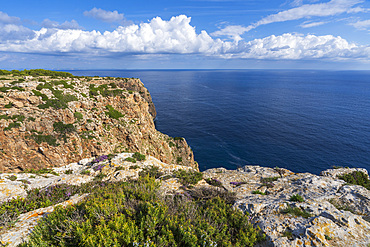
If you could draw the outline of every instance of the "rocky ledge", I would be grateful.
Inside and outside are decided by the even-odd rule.
[[[340,175],[349,174],[359,170],[368,179],[368,172],[364,169],[352,169],[346,168],[326,170],[319,176],[308,173],[294,173],[286,169],[255,166],[246,166],[237,170],[228,170],[221,168],[207,170],[202,173],[203,178],[193,187],[201,189],[214,187],[221,191],[226,191],[234,193],[236,199],[234,203],[235,209],[241,210],[250,216],[250,220],[255,226],[259,226],[266,235],[266,240],[258,246],[370,246],[370,191],[362,186],[348,184],[336,176]],[[196,170],[192,167],[164,163],[151,156],[141,159],[135,160],[135,153],[122,153],[113,157],[103,156],[96,158],[85,159],[62,167],[53,168],[46,173],[6,173],[0,174],[0,201],[4,203],[16,197],[25,197],[30,189],[40,188],[44,190],[62,184],[77,185],[87,183],[98,178],[105,182],[123,181],[137,178],[141,171],[155,167],[161,175],[156,178],[161,183],[160,190],[162,194],[187,194],[188,187],[184,186],[179,178],[173,175],[179,170]],[[27,238],[39,219],[46,217],[56,205],[21,214],[14,222],[0,232],[1,243],[16,246]],[[76,194],[69,197],[65,201],[58,204],[64,206],[76,203],[84,199],[88,194]]]

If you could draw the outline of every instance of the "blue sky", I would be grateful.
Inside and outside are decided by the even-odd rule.
[[[0,8],[0,68],[7,69],[43,68],[50,69],[258,69],[262,68],[285,69],[370,69],[370,1],[360,0],[280,0],[273,1],[261,0],[174,0],[151,1],[146,0],[126,1],[66,0],[62,1],[40,0],[34,1],[15,0],[2,2]]]

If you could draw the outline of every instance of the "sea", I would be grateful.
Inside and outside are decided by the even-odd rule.
[[[69,72],[78,76],[100,76],[140,78],[151,94],[157,111],[156,126],[159,131],[174,137],[180,136],[185,138],[192,149],[201,170],[221,167],[233,169],[247,165],[255,165],[286,168],[295,172],[309,172],[317,175],[323,170],[336,166],[365,168],[370,172],[370,71],[273,70],[74,70]]]

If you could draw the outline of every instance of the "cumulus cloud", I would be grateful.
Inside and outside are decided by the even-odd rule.
[[[0,44],[3,42],[7,43],[12,42],[26,41],[31,39],[35,37],[35,32],[21,25],[9,24],[4,25],[0,24]]]
[[[20,18],[18,17],[9,16],[9,15],[1,11],[0,12],[0,24],[16,24],[20,23]]]
[[[121,26],[110,32],[88,31],[73,29],[42,28],[38,31],[33,31],[33,35],[27,39],[0,41],[0,51],[54,54],[64,53],[69,54],[75,53],[101,56],[110,55],[138,54],[142,55],[153,54],[198,54],[206,56],[214,56],[228,58],[271,59],[347,59],[370,58],[370,48],[350,43],[343,38],[329,35],[323,36],[291,34],[289,33],[278,36],[272,35],[265,38],[246,41],[241,40],[232,42],[219,39],[213,39],[206,31],[196,32],[195,28],[190,24],[191,18],[181,14],[167,21],[157,17],[148,22],[137,25]],[[239,33],[239,27],[234,28],[225,34],[233,37]]]
[[[76,22],[78,21],[73,20],[69,22],[70,21],[64,21],[66,22],[62,23],[61,24],[55,21],[52,21],[48,19],[45,19],[41,24],[43,27],[48,28],[65,29],[84,29]]]
[[[119,13],[115,10],[116,11],[107,11],[100,8],[97,8],[95,7],[89,11],[85,11],[83,14],[88,17],[89,17],[106,22],[112,23],[113,22],[120,22],[124,20],[124,15]]]

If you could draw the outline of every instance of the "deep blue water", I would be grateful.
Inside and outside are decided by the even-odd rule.
[[[256,164],[272,167],[284,167],[296,172],[309,172],[317,174],[321,171],[336,165],[354,167],[362,167],[370,170],[370,71],[306,71],[264,70],[171,70],[167,71],[116,70],[112,71],[69,71],[76,75],[132,77],[140,78],[151,93],[158,113],[156,124],[158,130],[171,136],[184,136],[193,150],[201,170],[217,167],[232,169],[248,164]]]

